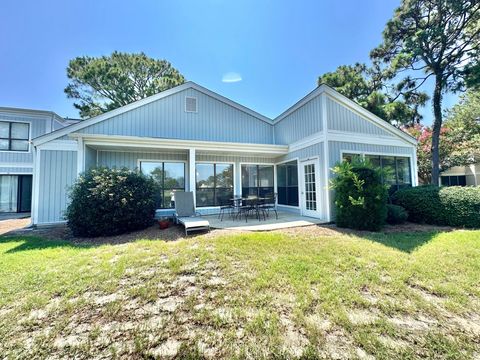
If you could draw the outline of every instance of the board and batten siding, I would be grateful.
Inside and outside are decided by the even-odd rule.
[[[282,119],[275,124],[275,142],[282,145],[291,143],[323,130],[322,109],[322,103],[325,96],[316,96],[304,105]]]
[[[80,130],[81,133],[163,138],[189,140],[194,140],[267,144],[273,144],[273,123],[266,122],[194,89],[190,88],[185,90],[108,119]],[[185,112],[185,101],[186,97],[197,97],[197,112]]]
[[[96,167],[97,165],[97,150],[92,148],[88,146],[85,146],[84,153],[85,160],[85,164],[84,166],[85,170]]]
[[[329,130],[341,131],[346,132],[360,134],[366,134],[379,136],[394,137],[394,135],[371,122],[360,115],[351,109],[327,96],[325,97],[327,106],[327,125]]]
[[[40,171],[37,175],[39,178],[39,189],[37,207],[38,205],[38,218],[36,222],[40,224],[59,222],[64,220],[64,213],[67,207],[68,201],[68,189],[74,182],[77,176],[77,151],[49,150],[40,150]]]

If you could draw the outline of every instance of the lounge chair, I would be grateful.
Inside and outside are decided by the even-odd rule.
[[[185,235],[192,231],[206,230],[209,231],[210,227],[208,220],[203,219],[199,215],[195,210],[194,200],[192,192],[175,192],[175,222],[183,225],[185,229]]]

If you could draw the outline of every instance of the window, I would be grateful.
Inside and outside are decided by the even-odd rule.
[[[0,121],[0,150],[7,151],[29,151],[29,123],[6,122]]]
[[[278,200],[278,204],[293,206],[299,206],[298,191],[298,170],[297,161],[293,161],[291,162],[285,163],[277,165],[277,182]]]
[[[411,186],[411,175],[410,162],[409,158],[403,157],[388,156],[372,155],[365,155],[365,158],[371,162],[374,166],[381,167],[384,171],[384,176],[383,181],[390,185],[390,194],[398,190],[398,189]]]
[[[351,163],[353,159],[353,158],[357,157],[361,157],[361,155],[360,154],[350,153],[343,153],[342,157],[342,161],[345,161]]]
[[[455,175],[453,176],[441,176],[441,182],[442,186],[466,186],[466,176],[464,175]]]
[[[233,164],[196,163],[196,203],[197,207],[210,206],[218,206],[228,204],[233,197]]]
[[[174,208],[174,195],[175,191],[185,191],[185,163],[165,162],[142,161],[140,165],[141,171],[143,174],[151,176],[157,183],[159,187],[159,192],[156,200],[158,208]]]
[[[273,196],[274,190],[274,169],[273,165],[241,165],[242,181],[242,197],[255,196],[262,197]]]

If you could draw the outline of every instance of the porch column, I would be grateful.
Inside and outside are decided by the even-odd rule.
[[[196,172],[195,168],[196,158],[196,152],[195,148],[190,148],[189,150],[188,163],[189,166],[188,171],[188,190],[192,192],[193,192],[194,202],[195,203],[196,202],[196,198],[195,194],[196,190]]]

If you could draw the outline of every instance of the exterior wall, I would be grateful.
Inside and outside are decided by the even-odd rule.
[[[284,156],[276,158],[276,163],[286,162],[285,161],[297,159],[298,161],[298,167],[299,191],[301,191],[301,171],[302,161],[318,158],[318,174],[320,178],[320,188],[316,190],[320,197],[318,205],[320,206],[319,210],[322,217],[326,219],[328,217],[327,188],[328,185],[326,181],[325,171],[327,171],[324,159],[324,142],[320,142],[313,145],[291,152]],[[303,199],[299,195],[299,205],[298,213],[300,213],[300,208],[301,208]]]
[[[0,167],[0,174],[32,174],[33,172],[33,168],[29,167],[2,167],[4,166]]]
[[[394,135],[369,121],[365,119],[353,110],[341,104],[327,96],[326,98],[327,116],[327,125],[329,130],[348,132],[360,134],[365,134],[381,136],[394,137]]]
[[[453,167],[441,173],[441,176],[466,175],[466,186],[476,186],[480,185],[480,165],[478,162],[477,164],[473,164],[466,166],[459,166]]]
[[[173,139],[252,143],[269,144],[273,143],[273,125],[226,104],[194,89],[190,88],[159,100],[82,129],[81,133],[165,138]],[[185,96],[197,97],[198,113],[185,112]]]
[[[87,170],[93,167],[96,167],[97,165],[97,150],[94,149],[88,146],[85,146],[84,152],[85,162],[85,170]]]
[[[274,125],[275,139],[275,144],[289,144],[296,141],[323,130],[322,109],[322,103],[324,100],[324,96],[316,96],[304,105],[282,119]]]
[[[16,111],[0,110],[0,121],[21,122],[30,123],[30,140],[46,133],[47,129],[47,122],[51,122],[52,120],[51,116],[43,115],[38,115],[27,113],[23,113]],[[0,151],[0,167],[2,163],[9,164],[23,164],[33,166],[33,159],[32,146],[30,146],[30,150],[28,152]]]
[[[63,221],[68,199],[67,193],[68,187],[72,185],[77,175],[77,151],[47,150],[40,150],[40,160],[39,165],[40,171],[35,174],[38,178],[38,184],[40,191],[36,194],[38,201],[34,201],[38,205],[36,223],[41,224],[45,224]]]

